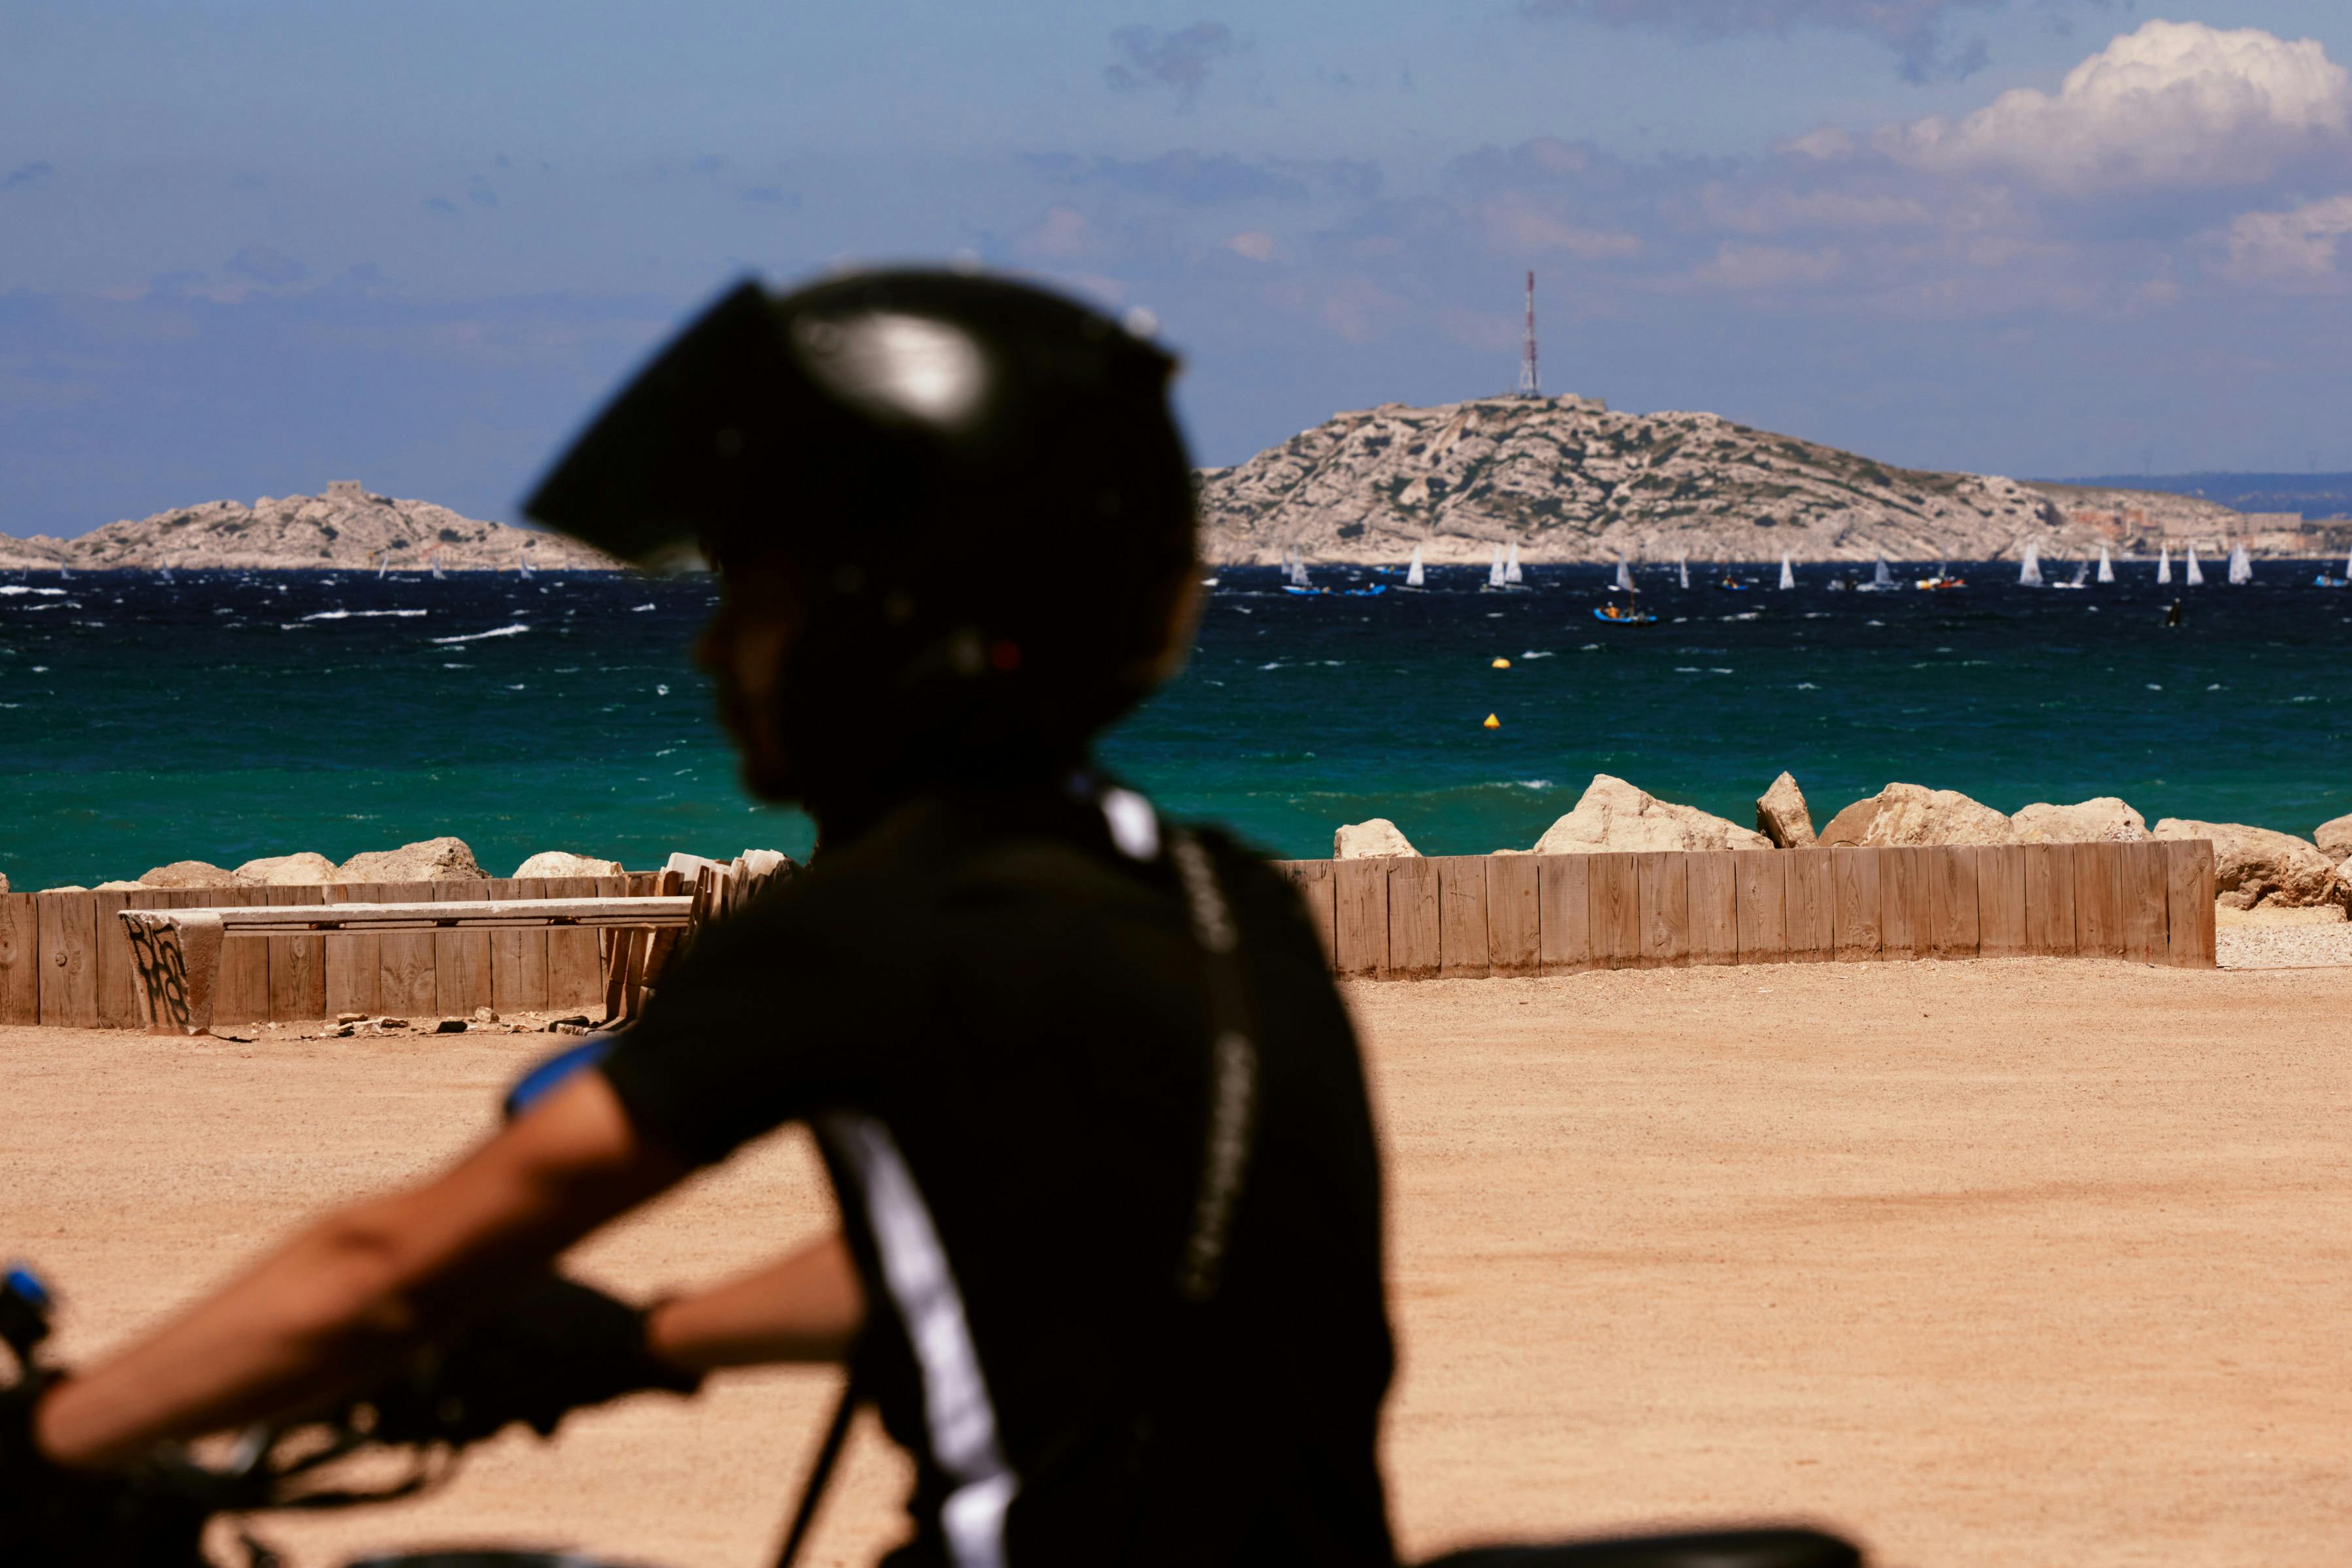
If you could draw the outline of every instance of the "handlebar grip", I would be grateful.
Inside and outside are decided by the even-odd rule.
[[[0,1277],[0,1340],[7,1344],[21,1366],[29,1371],[34,1351],[50,1335],[55,1300],[44,1283],[27,1266],[14,1263]]]

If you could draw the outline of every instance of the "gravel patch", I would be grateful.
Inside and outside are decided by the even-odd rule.
[[[2216,931],[2217,963],[2223,969],[2255,969],[2352,965],[2352,923],[2339,922],[2326,924],[2248,924],[2222,927]]]

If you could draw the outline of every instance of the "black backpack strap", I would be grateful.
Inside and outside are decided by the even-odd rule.
[[[1236,1205],[1245,1184],[1256,1128],[1259,1096],[1259,1057],[1250,994],[1238,952],[1238,929],[1206,848],[1192,832],[1179,828],[1170,835],[1169,852],[1182,888],[1195,939],[1205,954],[1212,1033],[1210,1089],[1206,1139],[1192,1217],[1178,1274],[1179,1297],[1192,1308],[1205,1306],[1216,1294]]]
[[[1204,955],[1211,1028],[1210,1092],[1203,1154],[1192,1219],[1176,1273],[1169,1348],[1153,1403],[1171,1404],[1206,1354],[1206,1310],[1217,1294],[1235,1209],[1245,1184],[1256,1129],[1260,1085],[1254,1008],[1240,958],[1238,929],[1208,850],[1189,830],[1172,826],[1166,837],[1167,854],[1177,874],[1192,934]],[[854,1372],[835,1410],[775,1565],[791,1568],[814,1524],[818,1505],[837,1465],[860,1394]],[[1141,1468],[1154,1432],[1139,1432],[1133,1465]]]

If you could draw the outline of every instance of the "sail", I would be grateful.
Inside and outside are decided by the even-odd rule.
[[[1793,589],[1796,585],[1790,553],[1784,551],[1778,586],[1783,590]]]
[[[2242,542],[2232,550],[2228,564],[2228,581],[2233,585],[2240,585],[2251,582],[2253,576],[2249,552]]]
[[[1875,587],[1885,588],[1893,586],[1888,563],[1882,554],[1876,562],[1873,583]]]
[[[2111,584],[2116,580],[2109,552],[2106,546],[2103,544],[2100,550],[2095,580],[2101,584]]]
[[[2080,587],[2084,585],[2090,570],[2088,563],[2078,563],[2074,575],[2070,581],[2070,586]]]
[[[2040,565],[2037,547],[2030,543],[2025,548],[2021,560],[2019,579],[2020,585],[2042,587],[2043,582]]]
[[[2160,544],[2160,554],[2156,581],[2160,584],[2169,584],[2172,580],[2172,571],[2168,544]]]
[[[2187,548],[2184,579],[2187,585],[2202,585],[2204,579],[2192,541]]]
[[[1413,587],[1423,586],[1424,582],[1424,572],[1422,546],[1416,545],[1412,555],[1405,579],[1406,585]]]
[[[1506,581],[1506,569],[1503,547],[1497,544],[1495,550],[1488,578],[1488,587],[1502,587]]]
[[[1514,542],[1509,545],[1505,563],[1504,581],[1507,584],[1522,583],[1522,573],[1518,559],[1517,545]]]
[[[1687,589],[1689,585],[1686,557],[1680,557],[1678,561],[1678,584],[1681,588]]]
[[[1631,592],[1633,586],[1628,563],[1621,553],[1617,565],[1614,585],[1617,590]],[[1684,585],[1687,585],[1686,565],[1684,574]]]

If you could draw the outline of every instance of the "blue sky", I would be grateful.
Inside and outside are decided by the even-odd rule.
[[[791,280],[842,261],[968,256],[1157,317],[1189,363],[1181,396],[1199,458],[1226,464],[1347,406],[1458,399],[1511,384],[1521,271],[1538,270],[1546,384],[1634,409],[1701,408],[1906,463],[2018,474],[2352,466],[2352,5],[2307,0],[1435,0],[1164,9],[1122,4],[777,5],[547,4],[40,5],[0,7],[0,531],[66,533],[199,500],[314,490],[334,477],[502,518],[564,435],[683,315],[745,269]]]

